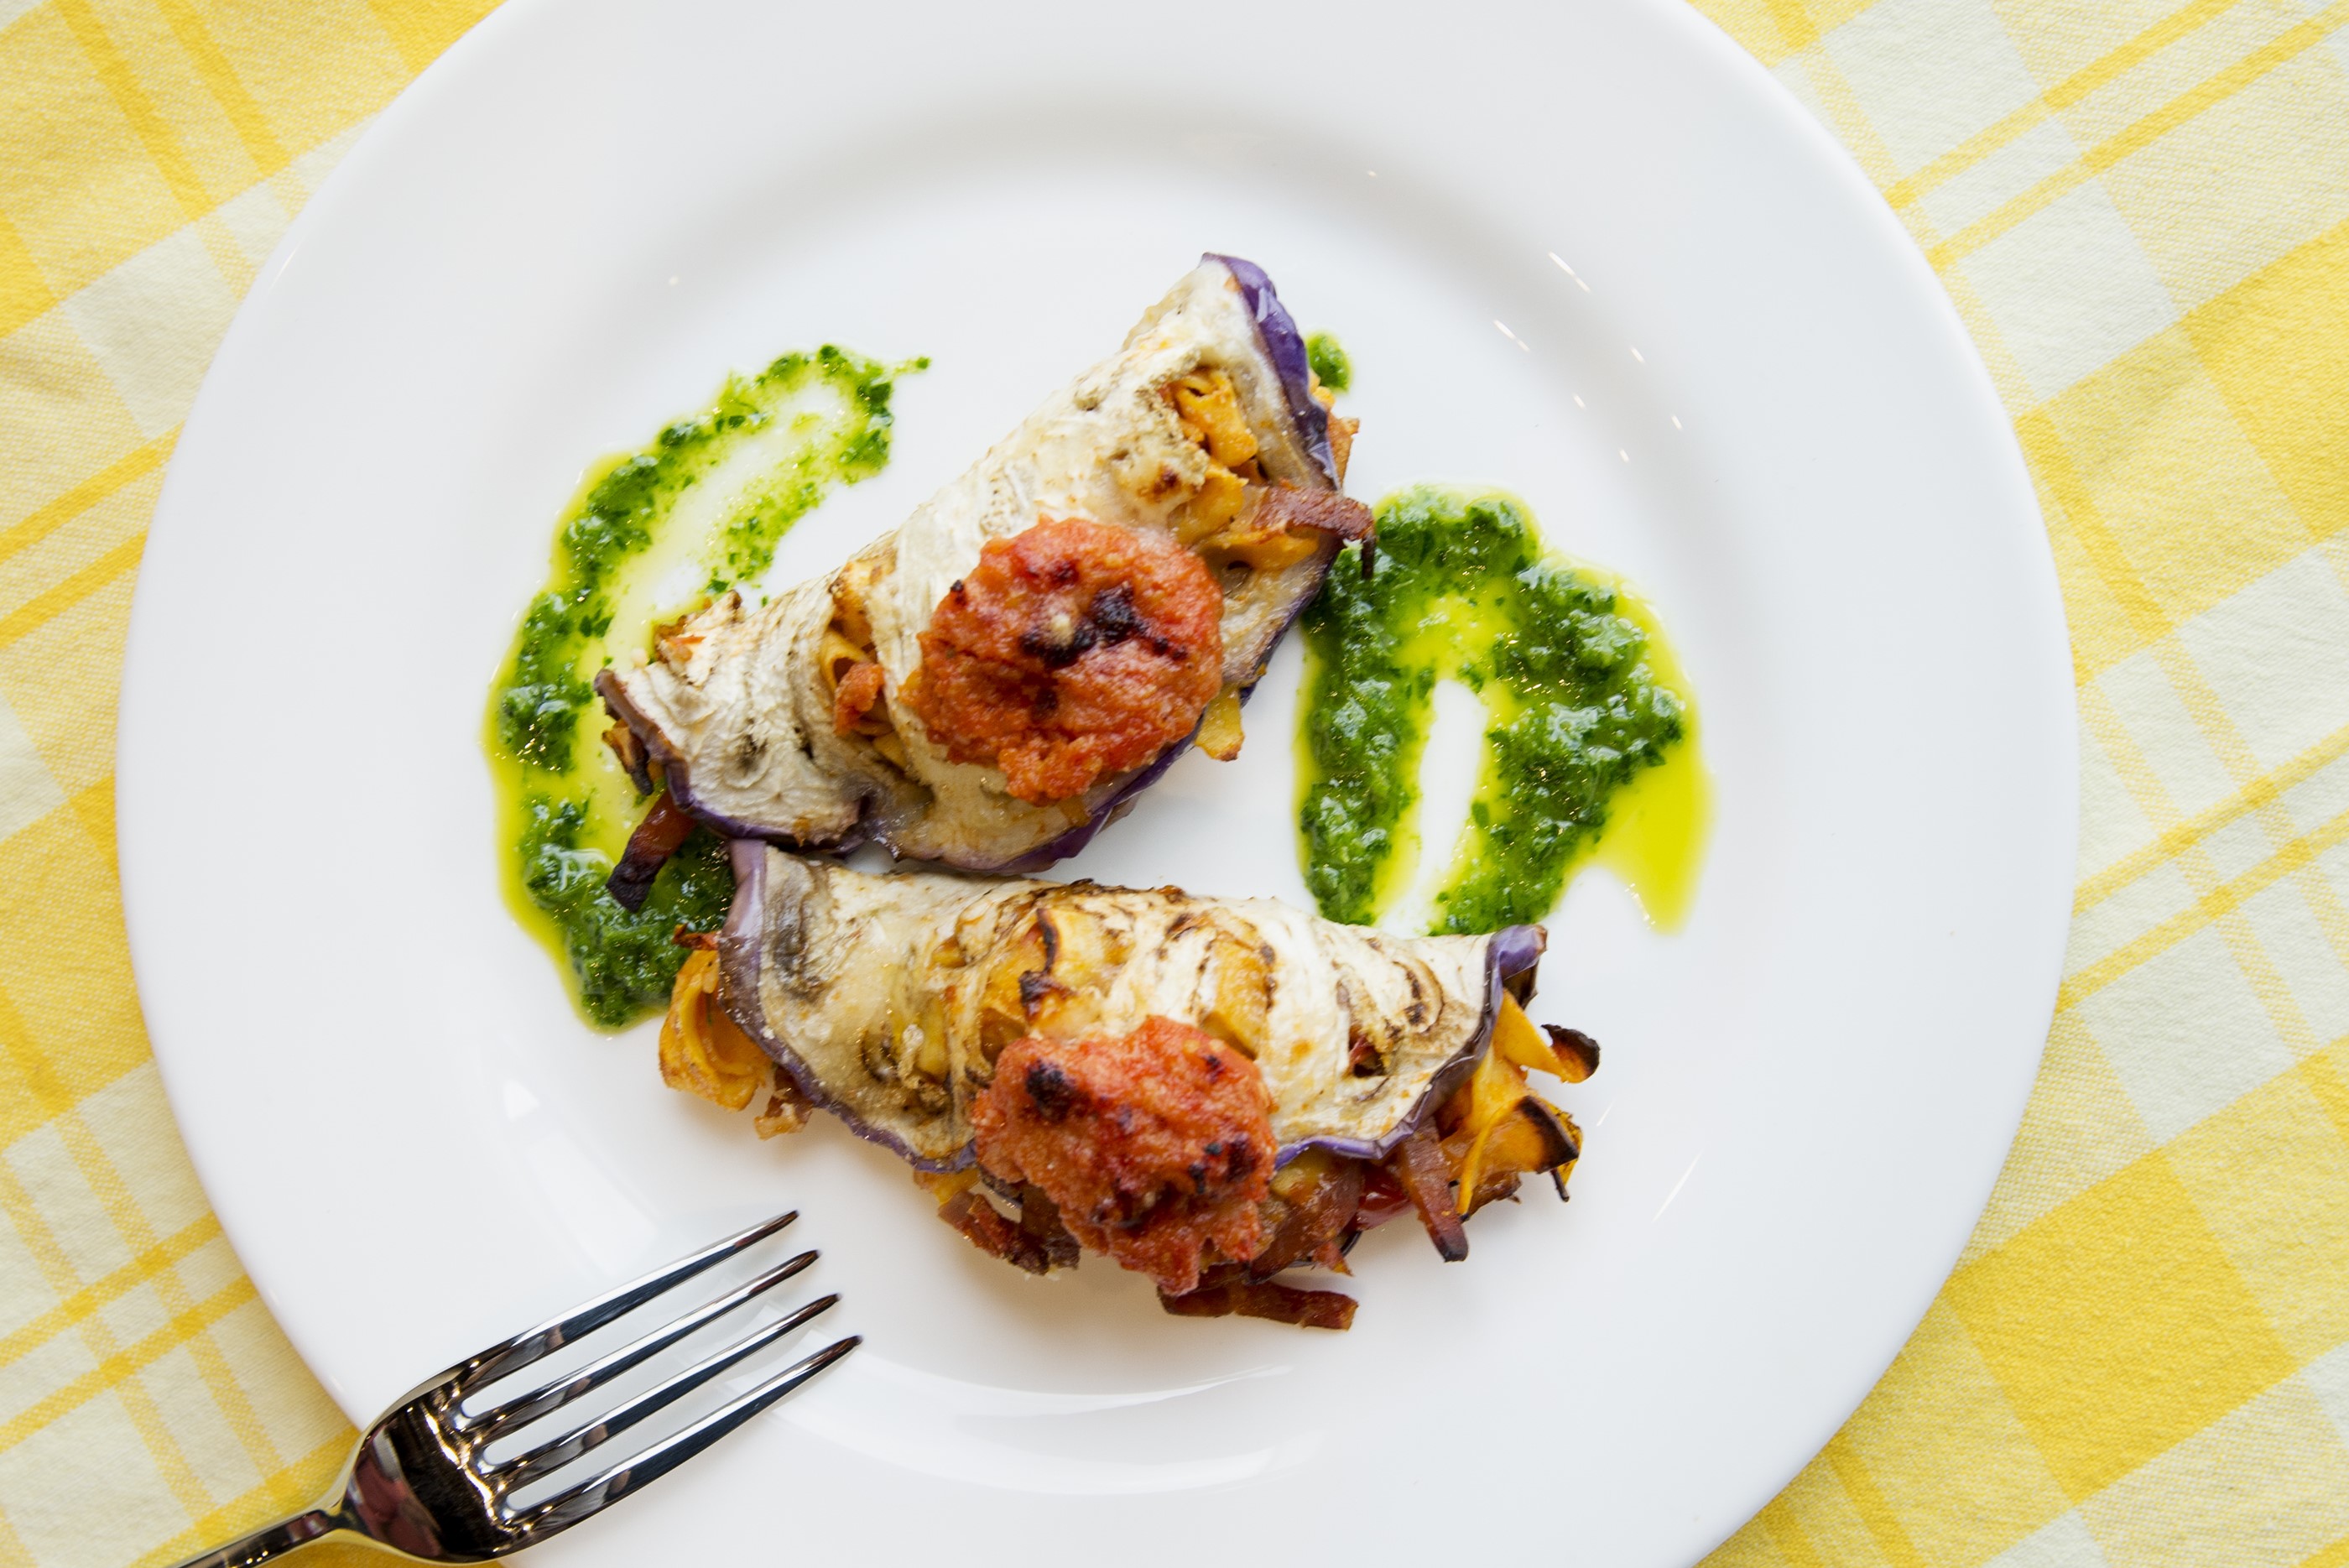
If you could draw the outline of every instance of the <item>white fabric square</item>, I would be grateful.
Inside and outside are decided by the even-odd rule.
[[[54,1123],[19,1138],[5,1153],[6,1164],[26,1190],[52,1240],[82,1282],[92,1282],[131,1262],[133,1255],[64,1145]]]
[[[0,1421],[11,1421],[71,1382],[96,1370],[98,1362],[80,1330],[69,1327],[40,1342],[13,1360],[0,1364]]]
[[[2349,723],[2349,597],[2323,553],[2313,549],[2251,583],[2181,626],[2177,634],[2213,688],[2226,694],[2227,712],[2262,766],[2273,769]]]
[[[2294,1056],[2281,1038],[2217,930],[2205,929],[2136,968],[2082,1002],[2077,1010],[2153,1137],[2165,1142],[2294,1064]]]
[[[2349,810],[2349,754],[2334,759],[2284,793],[2282,798],[2286,813],[2298,829],[2304,833],[2315,832]]]
[[[2131,656],[2098,676],[2095,681],[2180,815],[2191,816],[2234,794],[2234,784],[2150,650]]]
[[[1824,36],[1822,44],[1904,173],[1915,171],[2033,99],[2040,89],[1988,0],[1881,0]]]
[[[152,439],[177,426],[184,417],[238,302],[192,226],[150,246],[79,290],[62,307],[144,434]]]
[[[35,1431],[21,1443],[0,1453],[0,1511],[37,1568],[78,1568],[94,1563],[127,1563],[142,1557],[187,1527],[188,1521],[117,1395],[109,1391]]]
[[[120,1346],[129,1347],[169,1326],[171,1317],[153,1282],[143,1282],[98,1308],[97,1315]]]
[[[58,1295],[49,1285],[14,1226],[0,1226],[0,1336],[14,1332],[57,1305]]]
[[[2349,1441],[2349,1344],[2344,1344],[2311,1363],[2302,1370],[2301,1377],[2314,1394],[2319,1403],[2340,1430],[2344,1441]]]
[[[2106,1560],[2077,1510],[2062,1515],[1985,1564],[1985,1568],[2108,1568]]]
[[[0,838],[6,837],[67,804],[67,795],[40,756],[31,738],[5,701],[0,701]]]
[[[2238,816],[2201,837],[2197,846],[2221,879],[2230,881],[2271,859],[2275,847],[2269,834],[2255,815]]]
[[[2179,318],[2174,303],[2130,230],[2101,186],[2091,182],[2061,196],[1959,261],[1956,265],[1990,312],[2006,346],[2039,399],[2050,399]]]
[[[2301,886],[2297,876],[2264,889],[2243,905],[2243,913],[2317,1040],[2327,1043],[2349,1033],[2349,968],[2344,967]]]
[[[2083,881],[2154,840],[2154,829],[2122,780],[2119,772],[2088,727],[2083,723],[2080,738],[2081,819],[2076,877]]]

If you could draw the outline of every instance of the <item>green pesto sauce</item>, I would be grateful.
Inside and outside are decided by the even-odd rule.
[[[699,829],[661,871],[643,908],[628,913],[603,888],[643,808],[634,785],[599,737],[610,722],[591,686],[596,670],[621,656],[648,649],[652,628],[733,585],[752,593],[784,535],[833,490],[879,473],[889,458],[894,377],[926,367],[926,359],[890,367],[827,344],[812,354],[788,353],[754,376],[731,376],[709,408],[668,425],[643,450],[615,458],[592,473],[557,530],[549,580],[527,608],[490,698],[487,741],[498,788],[508,895],[526,924],[567,964],[581,1010],[597,1024],[614,1028],[663,1004],[686,952],[670,940],[678,925],[706,931],[721,920],[733,889],[723,841]]]
[[[1309,367],[1321,384],[1334,392],[1342,392],[1350,389],[1351,370],[1350,358],[1337,338],[1328,332],[1317,332],[1307,337],[1306,348]]]
[[[1378,508],[1374,575],[1364,581],[1350,548],[1303,620],[1309,666],[1301,722],[1299,822],[1307,882],[1326,918],[1367,925],[1381,918],[1412,879],[1418,767],[1439,680],[1458,680],[1482,699],[1489,723],[1475,794],[1433,907],[1433,930],[1467,934],[1543,919],[1555,905],[1569,872],[1594,848],[1627,792],[1652,770],[1697,777],[1694,761],[1660,770],[1692,751],[1692,711],[1645,609],[1600,575],[1546,555],[1527,509],[1509,496],[1417,487],[1391,497]],[[1658,813],[1683,846],[1662,859],[1692,866],[1701,797],[1693,784],[1661,792],[1676,804]]]

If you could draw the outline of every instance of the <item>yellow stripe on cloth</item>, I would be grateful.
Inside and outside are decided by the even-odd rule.
[[[98,78],[135,130],[161,178],[191,222],[204,217],[213,204],[181,145],[139,81],[129,61],[119,53],[88,0],[50,0],[90,61]]]
[[[22,639],[135,568],[144,546],[143,534],[119,545],[90,564],[0,618],[0,648]]]
[[[1904,207],[2013,141],[2019,136],[2116,80],[2180,38],[2232,8],[2240,0],[2197,0],[2164,16],[2119,47],[2053,86],[2044,93],[1908,177],[1887,187],[1884,195],[1896,208]]]
[[[2073,941],[2045,1065],[2016,1148],[1963,1262],[1889,1374],[1826,1450],[1713,1557],[1723,1567],[2349,1568],[2349,0],[1699,0],[1827,120],[1937,266],[2005,399],[2042,496],[2075,641],[2085,794]],[[335,1471],[350,1434],[270,1322],[187,1170],[139,1029],[111,882],[109,731],[122,628],[154,492],[193,385],[153,368],[202,362],[266,250],[347,137],[487,9],[475,0],[19,0],[0,14],[0,1564],[167,1564],[316,1491]],[[160,286],[191,303],[165,327],[136,313]]]
[[[264,110],[249,92],[194,6],[186,0],[158,0],[158,6],[173,35],[194,65],[205,86],[227,117],[262,176],[274,175],[289,162],[289,156]]]
[[[31,546],[119,490],[160,468],[168,458],[175,439],[175,431],[136,448],[130,453],[40,507],[18,522],[0,530],[0,561]]]
[[[2305,50],[2314,47],[2349,22],[2349,0],[2340,0],[2293,27],[2276,39],[2088,151],[2067,168],[1929,251],[1928,258],[1937,269],[1945,267],[2048,206],[2054,201],[2168,134]]]
[[[0,1338],[0,1366],[13,1364],[140,1283],[183,1261],[193,1250],[221,1238],[219,1220],[208,1212],[170,1237],[162,1239],[138,1253],[129,1263],[86,1285],[80,1285],[57,1305]]]

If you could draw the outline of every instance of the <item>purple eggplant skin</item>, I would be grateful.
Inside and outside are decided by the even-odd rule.
[[[1303,439],[1302,442],[1333,490],[1340,480],[1329,439],[1327,412],[1312,395],[1312,375],[1303,336],[1281,302],[1271,280],[1260,266],[1241,257],[1206,252],[1201,262],[1220,264],[1229,272],[1241,291],[1268,358],[1280,377],[1288,410]]]
[[[730,859],[737,888],[729,915],[718,936],[722,1000],[740,999],[728,1009],[729,1016],[789,1075],[804,1096],[839,1119],[854,1135],[885,1148],[918,1170],[938,1173],[965,1168],[976,1160],[975,1145],[968,1141],[945,1161],[922,1158],[898,1138],[862,1119],[828,1092],[822,1080],[791,1047],[769,1029],[757,998],[766,944],[764,924],[767,843],[761,839],[737,838],[730,843]],[[787,929],[776,934],[778,945],[793,940]]]
[[[1537,965],[1546,949],[1546,929],[1537,924],[1509,926],[1492,935],[1486,960],[1486,994],[1478,1027],[1451,1060],[1433,1075],[1413,1109],[1380,1139],[1362,1139],[1326,1137],[1305,1139],[1283,1147],[1275,1158],[1278,1169],[1311,1147],[1320,1147],[1334,1155],[1380,1163],[1424,1124],[1468,1077],[1489,1047],[1504,992],[1523,1004],[1532,999]]]

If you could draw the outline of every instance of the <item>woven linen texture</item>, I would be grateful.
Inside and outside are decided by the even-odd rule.
[[[2070,617],[2083,730],[2084,811],[2075,924],[2047,1057],[2016,1148],[1962,1262],[1899,1361],[1827,1449],[1711,1561],[1721,1568],[2002,1563],[2006,1568],[2349,1566],[2349,0],[1704,0],[1703,5],[1849,147],[1931,260],[1990,367],[2035,476]],[[167,1563],[309,1499],[331,1479],[350,1433],[272,1324],[194,1183],[162,1099],[131,989],[113,866],[111,746],[125,620],[146,526],[178,428],[233,308],[295,211],[375,113],[487,8],[476,0],[0,0],[0,1563],[76,1568]]]

